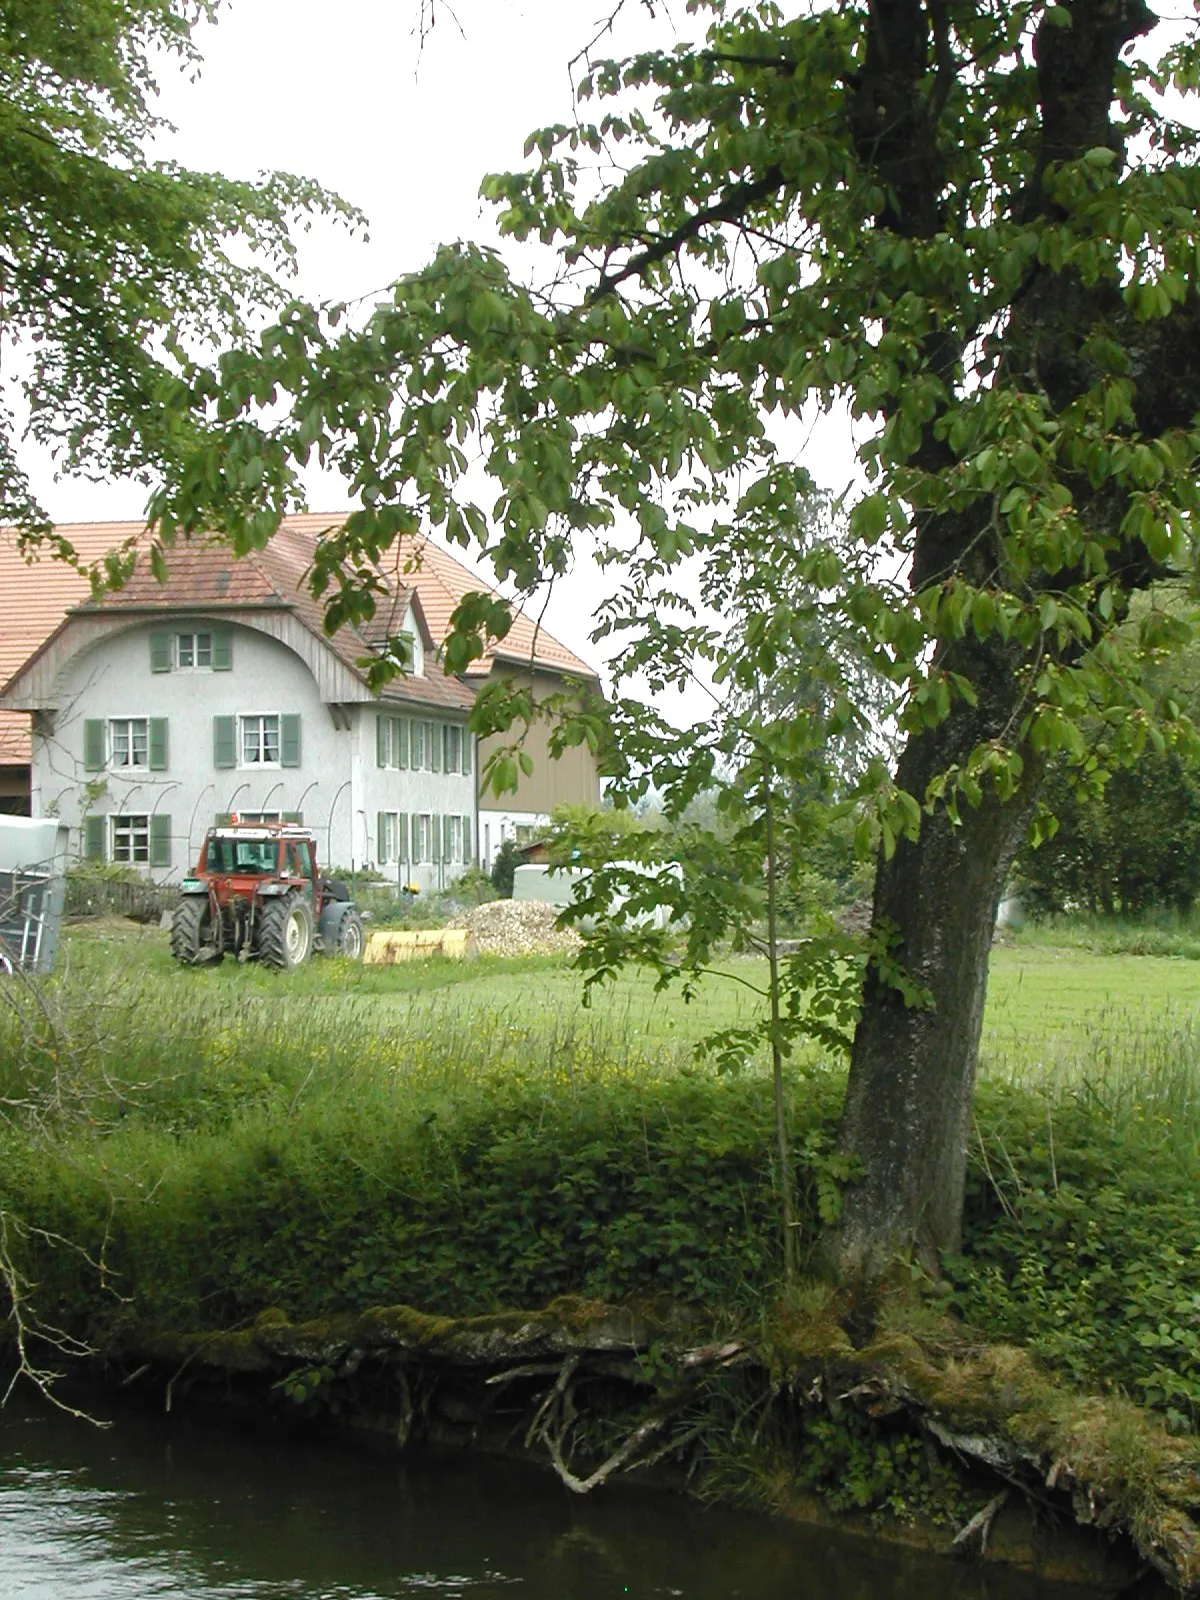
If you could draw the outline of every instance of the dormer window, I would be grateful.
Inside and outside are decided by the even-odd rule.
[[[176,636],[176,661],[179,669],[211,669],[213,662],[213,636],[211,631],[180,632]]]
[[[173,671],[208,672],[232,671],[233,665],[233,628],[215,623],[201,626],[151,628],[149,635],[151,672],[156,673],[169,673]]]

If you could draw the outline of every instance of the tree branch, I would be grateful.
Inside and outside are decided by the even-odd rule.
[[[612,293],[629,278],[638,276],[657,263],[671,255],[714,223],[736,223],[752,205],[778,191],[786,181],[779,166],[772,166],[761,178],[737,184],[719,201],[701,210],[669,233],[661,236],[614,273],[604,273],[588,299],[588,303],[594,303]]]

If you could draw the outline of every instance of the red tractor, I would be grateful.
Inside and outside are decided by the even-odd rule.
[[[365,943],[363,923],[343,883],[319,875],[315,837],[302,826],[288,823],[242,824],[235,816],[208,831],[194,872],[181,884],[181,898],[172,920],[171,945],[173,956],[186,966],[218,961],[228,952],[287,971],[302,965],[314,951],[362,959]]]

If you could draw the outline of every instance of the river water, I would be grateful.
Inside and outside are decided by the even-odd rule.
[[[538,1469],[458,1454],[392,1453],[343,1441],[315,1440],[275,1429],[121,1411],[104,1432],[50,1410],[14,1403],[0,1414],[0,1600],[472,1600],[643,1600],[667,1596],[695,1600],[1029,1600],[1058,1600],[1078,1594],[1003,1571],[981,1572],[746,1514],[703,1509],[676,1496],[623,1486],[580,1501]]]

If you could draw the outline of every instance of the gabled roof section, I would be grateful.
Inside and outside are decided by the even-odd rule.
[[[401,539],[386,558],[385,573],[391,583],[414,587],[420,595],[430,629],[440,646],[449,632],[451,615],[467,593],[492,591],[492,585],[425,534],[413,539]],[[523,611],[517,610],[510,632],[468,670],[468,676],[483,676],[490,672],[495,660],[528,665],[531,661],[546,669],[597,681],[598,671],[576,655]],[[341,527],[346,513],[310,514],[287,517],[284,527],[306,537],[314,545],[320,533]]]
[[[388,593],[379,599],[375,618],[357,628],[345,627],[330,639],[324,634],[322,605],[313,599],[305,581],[320,534],[342,527],[346,512],[289,516],[264,550],[236,560],[222,544],[201,540],[180,543],[167,553],[168,583],[160,586],[147,563],[139,563],[124,588],[94,601],[86,579],[62,561],[45,558],[29,563],[18,554],[14,531],[0,528],[0,688],[47,645],[71,612],[135,615],[166,610],[288,610],[360,679],[366,675],[358,663],[402,625],[409,605],[431,656],[447,636],[453,611],[467,593],[491,590],[480,576],[426,536],[400,541],[380,568]],[[499,661],[597,680],[594,669],[519,610],[509,633],[468,670],[470,680],[486,676]],[[468,710],[475,696],[465,684],[434,669],[424,676],[394,679],[383,692],[384,701]],[[85,565],[95,563],[120,546],[145,540],[148,532],[141,521],[62,524],[56,531],[68,539]],[[31,758],[27,715],[0,710],[0,763],[26,762]]]

